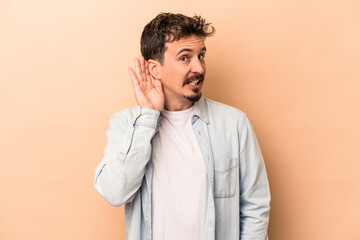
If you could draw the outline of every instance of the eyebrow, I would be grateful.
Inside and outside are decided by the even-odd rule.
[[[184,52],[193,52],[193,50],[188,48],[185,48],[181,50],[177,53],[176,57],[177,56],[181,53]],[[201,52],[206,51],[206,47],[203,47],[201,50]]]

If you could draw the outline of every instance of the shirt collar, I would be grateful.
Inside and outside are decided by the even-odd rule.
[[[194,103],[194,109],[193,116],[197,116],[198,117],[203,121],[207,123],[209,123],[209,120],[207,112],[207,108],[206,104],[205,99],[204,97],[201,97],[198,101]]]

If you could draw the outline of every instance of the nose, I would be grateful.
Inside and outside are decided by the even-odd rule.
[[[200,60],[200,59],[197,58],[193,60],[192,65],[192,72],[202,74],[205,72],[205,62]]]

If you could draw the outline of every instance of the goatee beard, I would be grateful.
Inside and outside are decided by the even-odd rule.
[[[202,97],[202,93],[200,92],[195,95],[193,96],[184,96],[185,98],[191,102],[195,103],[196,102]]]
[[[183,84],[183,86],[184,86],[195,80],[199,80],[199,83],[204,81],[205,74],[201,74],[197,73],[191,77],[186,78]],[[195,94],[196,95],[188,96],[184,96],[185,98],[191,102],[195,103],[196,102],[202,97],[202,93],[201,93],[199,88],[195,88],[197,89],[192,89],[192,90]]]

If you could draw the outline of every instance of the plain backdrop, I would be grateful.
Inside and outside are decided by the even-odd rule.
[[[356,0],[316,0],[312,1],[292,0],[237,0],[209,1],[199,0],[167,1],[163,0],[143,1],[89,0],[0,0],[0,7],[0,240],[97,239],[112,240],[125,239],[125,224],[123,207],[112,208],[93,188],[94,171],[103,156],[109,119],[116,112],[136,104],[127,68],[132,65],[134,57],[140,55],[139,45],[142,28],[160,12],[179,12],[189,15],[200,14],[216,27],[216,34],[207,40],[207,75],[204,88],[204,96],[239,108],[245,112],[251,120],[261,146],[268,172],[272,196],[269,232],[270,240],[360,240],[360,173],[360,143],[360,2]]]

